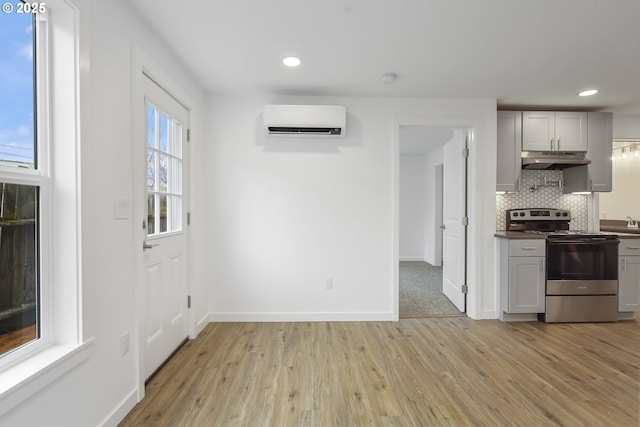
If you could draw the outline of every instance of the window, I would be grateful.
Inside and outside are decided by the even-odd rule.
[[[41,197],[46,197],[48,178],[46,168],[39,168],[36,124],[38,120],[36,91],[38,54],[36,47],[38,31],[36,14],[2,13],[0,17],[0,361],[21,347],[42,338],[42,293],[40,288],[41,276],[41,230],[39,218],[42,213]]]
[[[178,232],[182,230],[182,124],[151,103],[147,101],[147,222],[148,226],[147,235],[152,236],[172,232]]]
[[[0,191],[4,185],[5,221],[0,230],[0,238],[12,227],[32,228],[22,233],[22,255],[13,253],[0,261],[0,269],[10,268],[13,272],[12,282],[23,283],[23,302],[17,310],[28,310],[30,298],[35,301],[33,315],[23,315],[21,326],[28,325],[25,343],[13,346],[0,356],[0,418],[9,410],[35,394],[90,356],[93,342],[89,332],[83,329],[83,294],[81,284],[81,242],[80,143],[82,135],[89,127],[89,113],[80,107],[89,103],[88,93],[79,90],[88,85],[90,69],[79,65],[88,62],[89,14],[86,2],[73,0],[49,0],[31,15],[16,13],[18,0],[6,2],[0,17],[0,81],[0,121],[0,144],[8,145],[0,156]],[[31,100],[29,119],[32,127],[3,120],[19,110],[16,98],[22,102]],[[17,72],[8,65],[10,60],[15,61],[19,51],[32,61],[29,69]],[[18,87],[19,78],[30,80],[31,94],[11,99]],[[18,30],[10,31],[14,23],[25,16],[32,21],[30,27],[17,26]],[[9,34],[28,35],[28,39],[10,39]],[[25,44],[29,39],[32,47],[31,57]],[[14,12],[8,13],[6,3],[12,6]],[[16,79],[5,86],[9,77]],[[0,287],[4,291],[7,285],[3,282]]]

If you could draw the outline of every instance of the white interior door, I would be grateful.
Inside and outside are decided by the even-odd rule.
[[[187,196],[188,178],[187,132],[189,115],[187,110],[165,91],[145,76],[144,88],[145,92],[144,104],[146,119],[145,140],[137,143],[144,144],[145,162],[145,196],[146,216],[144,222],[146,239],[139,249],[143,251],[144,277],[144,292],[142,313],[143,325],[143,373],[147,379],[173,352],[188,336],[187,234],[186,225],[188,200]]]
[[[444,227],[443,234],[443,292],[461,312],[465,312],[466,295],[462,288],[465,283],[466,255],[466,227],[463,222],[466,214],[466,158],[463,153],[466,148],[466,131],[456,130],[453,139],[444,145],[443,210]]]

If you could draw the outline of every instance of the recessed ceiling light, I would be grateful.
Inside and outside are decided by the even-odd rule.
[[[282,60],[283,64],[289,67],[295,67],[299,66],[302,62],[300,58],[292,56],[288,57],[286,57]]]
[[[582,97],[590,96],[594,95],[598,93],[598,90],[596,89],[590,89],[588,90],[580,91],[578,95]]]

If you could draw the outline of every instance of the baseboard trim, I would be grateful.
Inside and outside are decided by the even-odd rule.
[[[496,311],[494,310],[483,310],[482,313],[482,319],[498,319],[499,317]]]
[[[118,425],[128,414],[135,406],[138,403],[137,398],[137,390],[134,388],[107,417],[99,426],[106,427],[117,427]]]
[[[501,317],[500,320],[503,321],[507,322],[528,321],[538,321],[538,319],[537,314],[530,314],[532,313],[525,314],[521,314],[507,313],[503,312]]]
[[[208,318],[209,322],[308,322],[328,322],[351,321],[393,321],[393,313],[389,312],[348,313],[267,313],[245,312],[231,312],[229,313],[210,313]]]
[[[194,338],[198,336],[201,331],[205,328],[210,321],[209,319],[210,315],[206,313],[206,315],[202,317],[199,321],[196,322],[195,329],[195,336]]]

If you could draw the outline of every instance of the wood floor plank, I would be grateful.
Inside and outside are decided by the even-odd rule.
[[[423,319],[403,319],[399,322],[233,323],[209,324],[197,339],[187,343],[148,384],[145,397],[123,421],[120,426],[502,426],[638,426],[640,421],[640,321],[594,324],[546,324],[538,322],[506,323],[498,321],[475,321],[462,317]]]

